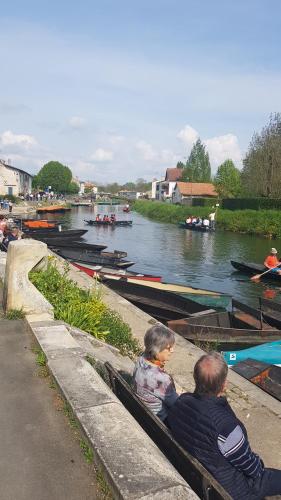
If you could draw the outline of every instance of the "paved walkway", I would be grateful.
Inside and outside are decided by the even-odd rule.
[[[96,492],[95,481],[95,474],[92,466],[87,464],[82,454],[79,444],[79,440],[75,438],[73,429],[69,425],[63,413],[55,407],[56,392],[49,387],[46,379],[39,377],[34,355],[31,350],[31,335],[25,330],[23,321],[0,320],[0,444],[1,448],[0,459],[0,500],[91,500],[100,498]]]

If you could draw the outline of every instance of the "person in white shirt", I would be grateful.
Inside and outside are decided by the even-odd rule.
[[[213,212],[209,214],[210,226],[211,229],[215,229],[215,220],[216,214],[217,213]]]
[[[204,217],[203,220],[203,225],[204,227],[208,227],[210,226],[210,222],[208,218],[206,217]]]

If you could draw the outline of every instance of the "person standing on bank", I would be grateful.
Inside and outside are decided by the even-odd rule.
[[[265,468],[263,462],[258,455],[251,450],[246,429],[243,424],[236,416],[223,394],[226,388],[228,367],[220,353],[210,353],[202,356],[195,365],[194,370],[195,391],[191,394],[187,393],[181,395],[170,410],[168,416],[168,423],[174,437],[182,447],[201,462],[203,466],[207,469],[231,496],[235,500],[260,500],[267,496],[281,495],[281,470]]]
[[[137,360],[133,376],[134,382],[134,390],[138,396],[149,409],[165,423],[169,408],[174,404],[178,397],[173,380],[165,371],[165,364],[169,359],[173,351],[173,347],[175,342],[175,337],[172,331],[160,324],[158,324],[148,329],[144,337],[145,351]]]
[[[210,225],[210,229],[214,230],[215,228],[215,222],[216,212],[214,211],[215,212],[211,212],[209,215]]]

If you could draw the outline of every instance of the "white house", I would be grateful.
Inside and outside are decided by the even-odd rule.
[[[17,196],[21,194],[26,194],[31,192],[32,186],[32,176],[28,173],[9,164],[5,163],[5,161],[0,159],[0,195],[12,195]]]
[[[167,168],[166,172],[165,179],[157,181],[152,181],[152,199],[154,199],[162,201],[171,200],[173,191],[175,187],[177,181],[181,179],[182,173],[182,168]]]
[[[134,191],[124,190],[122,190],[118,192],[118,196],[122,198],[124,198],[130,200],[136,200],[140,197],[142,193]]]

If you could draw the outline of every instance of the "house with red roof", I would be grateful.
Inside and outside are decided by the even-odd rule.
[[[183,182],[180,181],[175,183],[175,186],[172,195],[172,202],[180,204],[191,202],[192,198],[200,197],[216,198],[218,197],[218,193],[217,193],[213,184],[209,183]]]

